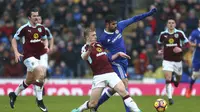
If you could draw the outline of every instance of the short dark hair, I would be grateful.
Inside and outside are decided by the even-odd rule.
[[[172,20],[176,21],[177,20],[173,17],[168,17],[167,22],[168,20]]]
[[[28,11],[27,16],[30,17],[31,17],[31,13],[34,12],[38,12],[40,11],[36,8],[32,8]]]
[[[105,23],[109,23],[115,21],[117,21],[116,17],[113,15],[107,15],[105,19]]]

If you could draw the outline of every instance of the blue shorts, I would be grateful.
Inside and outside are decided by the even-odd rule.
[[[112,67],[115,73],[116,71],[117,74],[120,79],[124,79],[127,78],[127,74],[126,73],[127,71],[127,67],[125,67],[117,63],[113,62],[112,63]]]
[[[192,63],[193,69],[193,71],[197,71],[195,72],[200,71],[200,62],[198,63]]]

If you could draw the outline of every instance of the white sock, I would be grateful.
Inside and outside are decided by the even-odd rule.
[[[18,96],[20,92],[27,88],[28,86],[25,82],[24,80],[20,85],[19,83],[19,85],[15,90],[15,94]]]
[[[168,99],[172,99],[172,87],[171,83],[167,83],[169,84],[166,84],[166,91],[168,98]]]
[[[124,100],[124,101],[127,106],[134,112],[140,112],[140,110],[137,105],[133,100],[131,97],[129,97]]]
[[[35,85],[34,86],[34,90],[36,94],[36,96],[38,100],[42,100],[43,98],[43,85],[42,87]]]
[[[80,109],[78,110],[82,112],[83,110],[87,110],[88,108],[87,104],[88,105],[87,103],[89,102],[87,101],[83,104],[77,109]]]

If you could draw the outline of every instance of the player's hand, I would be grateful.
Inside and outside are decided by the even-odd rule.
[[[91,43],[88,47],[88,51],[92,51],[93,47],[94,49],[95,43]]]
[[[20,60],[21,62],[21,58],[19,58],[24,56],[18,52],[16,53],[15,54],[15,61],[17,64]]]
[[[119,52],[119,56],[124,58],[131,59],[131,57],[126,54],[122,52]]]
[[[157,12],[157,8],[153,7],[155,8],[153,8],[149,11],[152,13],[156,13]]]
[[[173,50],[174,53],[178,53],[182,52],[182,49],[179,47],[175,47]]]
[[[163,54],[163,50],[158,50],[158,54],[161,55]]]

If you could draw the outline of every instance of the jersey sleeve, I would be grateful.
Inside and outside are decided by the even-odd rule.
[[[45,28],[46,34],[48,39],[52,39],[53,37],[50,31],[46,26]]]
[[[25,30],[24,32],[24,28],[25,27],[21,26],[14,35],[14,37],[17,41],[18,40],[24,36]]]
[[[148,12],[134,16],[131,18],[124,20],[123,20],[119,22],[118,23],[118,27],[122,30],[131,24],[141,20],[147,17],[152,15],[154,13],[150,12]]]
[[[189,41],[185,35],[183,31],[180,31],[182,35],[181,38],[181,40],[183,43],[184,44],[188,42],[189,42]]]
[[[81,57],[83,60],[83,57],[87,51],[86,46],[88,45],[84,45],[81,49]]]
[[[190,34],[189,39],[191,42],[195,42],[196,37],[195,32],[196,31],[194,31]]]
[[[45,39],[47,39],[46,31],[44,26],[40,27],[42,28],[42,36],[41,34],[42,37],[40,38]]]
[[[157,43],[159,44],[163,44],[164,39],[163,38],[163,33],[161,32],[158,38]]]

